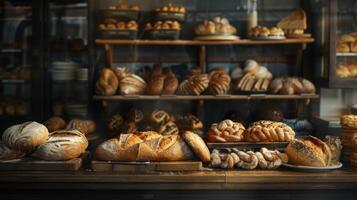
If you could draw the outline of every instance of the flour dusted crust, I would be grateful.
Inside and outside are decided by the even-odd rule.
[[[233,121],[228,119],[218,123],[216,123],[212,124],[208,132],[207,140],[211,142],[239,142],[244,140],[244,133],[245,129],[243,125],[242,124],[237,122],[233,122]]]
[[[200,159],[204,162],[206,162],[210,161],[211,157],[210,156],[210,152],[208,148],[202,138],[198,135],[190,131],[185,131],[182,136],[186,142]]]
[[[345,115],[341,117],[340,122],[343,128],[352,129],[357,129],[357,115]]]
[[[280,122],[276,122],[263,120],[254,123],[246,130],[245,135],[245,140],[249,142],[287,142],[292,141],[295,137],[295,133],[292,128],[285,124]]]
[[[327,144],[317,138],[310,136],[301,140],[296,139],[291,142],[290,143],[286,148],[286,152],[289,158],[289,163],[296,165],[306,166],[323,167],[329,166],[331,163],[332,157],[330,149]]]
[[[46,142],[48,138],[48,133],[49,135],[47,128],[43,125],[39,123],[35,122],[25,122],[25,123],[12,126],[5,130],[5,131],[2,136],[2,140],[6,145],[12,149],[20,151],[29,152],[33,150],[40,145]]]
[[[19,151],[13,150],[8,147],[1,141],[0,142],[0,160],[7,160],[18,159],[23,157],[27,154],[26,153]]]
[[[39,146],[37,150],[34,152],[33,156],[43,160],[56,161],[60,161],[73,159],[78,157],[85,151],[88,146],[88,142],[84,134],[76,130],[65,130],[61,131],[56,131],[51,133],[47,142]]]

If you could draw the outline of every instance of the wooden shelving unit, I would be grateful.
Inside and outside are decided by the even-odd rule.
[[[315,94],[292,95],[257,95],[251,94],[253,95],[229,95],[215,96],[211,95],[189,96],[177,96],[179,95],[171,96],[147,96],[143,95],[137,96],[124,96],[120,95],[110,96],[93,96],[94,100],[119,101],[143,100],[169,100],[173,101],[184,100],[265,100],[263,99],[270,100],[290,100],[288,99],[295,100],[302,100],[315,99],[319,98],[319,95]]]

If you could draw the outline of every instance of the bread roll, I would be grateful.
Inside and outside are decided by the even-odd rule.
[[[54,116],[47,120],[44,124],[47,128],[49,132],[51,132],[64,129],[66,126],[66,122],[60,117]]]
[[[123,95],[140,95],[144,93],[146,88],[146,82],[140,77],[134,74],[131,75],[126,77],[124,77],[120,82],[120,93]]]
[[[118,67],[113,70],[118,79],[119,82],[124,78],[131,75],[132,74],[133,74],[131,70],[129,68],[123,67]]]
[[[19,151],[13,150],[8,147],[1,141],[0,142],[0,160],[9,160],[18,159],[23,157],[27,154],[26,153]]]
[[[339,42],[346,43],[351,43],[356,41],[354,37],[348,34],[344,34],[346,35],[342,35],[339,39]]]
[[[254,60],[248,60],[245,62],[245,66],[244,71],[246,73],[256,74],[260,67],[258,63]]]
[[[26,122],[24,123],[12,126],[5,130],[5,131],[2,136],[2,140],[6,145],[12,149],[25,152],[29,152],[33,150],[40,145],[46,142],[48,138],[48,133],[49,135],[47,128],[43,125],[39,123],[35,122]]]
[[[148,84],[146,90],[146,94],[151,95],[160,95],[162,93],[164,86],[165,76],[161,75],[154,75],[156,76],[151,76],[150,81],[149,79]]]
[[[232,120],[227,119],[217,124],[216,123],[211,125],[210,129],[208,131],[207,140],[211,142],[240,142],[244,140],[244,133],[245,129],[243,125],[241,123],[230,121]]]
[[[295,139],[287,146],[286,151],[287,154],[289,158],[289,163],[293,164],[294,165],[309,166],[318,167],[325,167],[330,165],[331,163],[331,152],[327,144],[317,138],[310,136],[309,137],[299,140]]]
[[[228,93],[230,86],[231,80],[228,74],[223,70],[213,70],[209,75],[209,84],[207,89],[210,94],[215,95],[223,95]]]
[[[357,129],[357,115],[343,115],[342,117],[341,115],[340,122],[343,128],[350,129]]]
[[[79,157],[85,151],[88,146],[88,142],[85,136],[80,132],[75,130],[63,131],[57,131],[50,133],[49,138],[47,142],[39,146],[37,150],[34,152],[33,156],[43,160],[54,161],[61,161],[73,159]]]
[[[181,83],[178,89],[177,93],[180,95],[195,95],[197,96],[204,92],[207,89],[209,82],[208,76],[206,74],[202,74],[200,75],[194,75],[190,77],[186,80]]]
[[[109,119],[108,124],[108,129],[111,131],[119,132],[121,131],[124,124],[124,120],[122,116],[123,115],[117,114],[114,115]]]
[[[207,162],[211,160],[210,153],[210,152],[207,146],[200,136],[192,132],[188,131],[187,131],[182,135],[185,141],[191,148],[195,153],[203,162]]]
[[[342,53],[346,53],[350,52],[350,46],[346,43],[338,43],[336,49],[337,52]]]
[[[101,70],[100,76],[96,84],[96,89],[98,94],[109,96],[115,94],[118,88],[119,82],[117,77],[114,72],[111,69],[105,68]]]

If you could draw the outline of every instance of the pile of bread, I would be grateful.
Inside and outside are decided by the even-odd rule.
[[[42,124],[35,122],[27,122],[12,126],[6,129],[2,135],[2,141],[0,141],[0,160],[6,160],[19,159],[27,156],[31,156],[42,160],[55,161],[61,161],[73,159],[79,157],[86,149],[88,145],[88,142],[84,134],[76,130],[60,130],[49,133],[48,129]]]
[[[8,100],[2,101],[0,101],[0,116],[4,115],[13,116],[24,116],[28,115],[30,111],[30,107],[27,101],[23,100],[19,100],[9,99]]]
[[[158,161],[162,162],[169,161],[182,161],[195,160],[197,156],[201,161],[205,162],[210,161],[210,153],[204,141],[195,133],[188,131],[185,132],[181,135],[168,135],[164,136],[154,131],[149,131],[145,132],[138,132],[127,134],[121,134],[120,137],[111,139],[99,145],[96,149],[94,159],[105,161]]]
[[[167,5],[160,7],[155,10],[157,12],[163,12],[176,13],[180,13],[185,14],[186,12],[186,8],[183,6],[179,6],[171,4],[173,3],[168,3]]]
[[[295,133],[293,129],[287,125],[281,122],[276,122],[264,120],[252,123],[250,127],[247,129],[240,123],[227,119],[217,123],[212,124],[208,131],[207,141],[212,142],[219,142],[223,143],[228,142],[242,142],[244,141],[253,143],[260,142],[289,142],[295,139]]]
[[[165,20],[167,21],[157,21],[154,23],[147,23],[145,27],[145,31],[156,30],[181,30],[181,24],[177,21]]]
[[[116,5],[107,6],[109,7],[106,9],[111,10],[116,11],[114,10],[123,11],[140,11],[140,6],[138,5],[130,5],[130,6],[126,4],[124,0],[119,0],[118,4]]]
[[[265,67],[264,66],[260,66],[259,63],[254,60],[248,60],[245,62],[245,66],[243,70],[239,67],[232,70],[231,75],[233,80],[235,80],[234,86],[234,90],[238,91],[251,92],[266,92],[268,89],[271,81],[273,77],[272,73]]]
[[[302,94],[312,94],[316,93],[316,89],[313,83],[308,80],[303,78],[293,77],[283,77],[281,78],[277,78],[272,81],[269,88],[270,93],[274,94],[293,95],[293,94],[297,95]]]
[[[284,36],[284,32],[281,28],[275,27],[267,28],[269,27],[256,26],[258,27],[255,27],[250,30],[249,31],[249,35],[252,37],[282,37]]]
[[[227,18],[221,17],[216,17],[212,20],[206,20],[204,21],[196,27],[195,32],[196,35],[233,35],[237,34],[237,32],[236,28],[232,26],[229,22]]]
[[[80,131],[83,135],[87,135],[91,133],[94,133],[96,129],[96,125],[94,121],[90,120],[83,119],[73,119],[68,122],[68,123],[62,118],[58,116],[53,116],[43,123],[47,128],[49,132],[51,132],[63,130],[75,130]]]
[[[132,21],[126,22],[122,21],[118,21],[114,19],[106,19],[104,23],[100,24],[99,23],[98,29],[101,30],[134,30],[134,31],[138,30],[138,25],[136,21]]]
[[[117,135],[125,133],[132,133],[141,130],[148,131],[152,130],[162,135],[176,135],[180,133],[178,132],[190,131],[200,135],[203,135],[202,129],[203,125],[201,121],[195,116],[191,114],[185,115],[179,115],[175,117],[173,115],[169,115],[166,111],[158,109],[150,112],[145,113],[138,109],[131,109],[126,116],[122,114],[118,113],[113,115],[108,122],[108,129],[113,132]]]
[[[230,169],[239,168],[248,170],[252,170],[258,168],[266,170],[271,170],[279,168],[283,163],[288,163],[288,156],[284,153],[282,153],[276,150],[272,151],[265,148],[261,148],[258,152],[250,151],[242,151],[234,148],[232,149],[228,149],[220,150],[214,149],[211,154],[211,161],[209,166],[213,168]]]
[[[337,41],[336,52],[341,53],[357,52],[357,33],[349,33],[351,34],[347,34],[340,36],[339,40]]]
[[[357,77],[357,63],[353,62],[340,62],[336,68],[335,73],[336,71],[336,76],[340,78],[350,78]]]

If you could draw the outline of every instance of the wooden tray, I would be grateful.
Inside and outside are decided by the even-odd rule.
[[[127,162],[105,161],[97,161],[93,160],[91,164],[93,170],[98,171],[114,171],[119,172],[117,171],[124,172],[140,172],[161,171],[198,171],[202,169],[202,162],[196,161],[188,161],[166,162]]]
[[[265,147],[269,149],[285,149],[289,142],[260,142],[256,143],[242,142],[238,142],[236,143],[207,143],[208,148],[213,149],[221,149],[232,148],[236,148],[240,150],[249,149],[259,149]]]
[[[49,161],[39,160],[32,158],[21,158],[23,159],[18,159],[6,161],[0,161],[0,171],[77,171],[82,165],[82,158],[78,158],[66,161]]]
[[[305,34],[289,34],[285,36],[288,38],[298,39],[301,38],[311,38],[312,36],[312,35],[308,33],[303,33]]]

